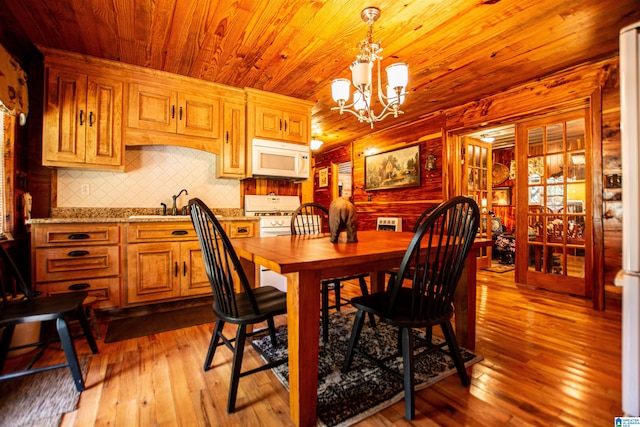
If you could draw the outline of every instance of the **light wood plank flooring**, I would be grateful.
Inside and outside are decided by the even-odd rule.
[[[404,418],[404,400],[362,422],[360,426],[540,426],[613,425],[613,417],[621,414],[621,319],[619,294],[609,294],[608,309],[603,312],[594,311],[589,300],[522,287],[513,283],[513,272],[500,274],[481,271],[478,277],[478,320],[476,353],[484,356],[484,360],[470,368],[471,386],[464,389],[455,374],[431,387],[417,393],[416,421],[409,423]],[[214,359],[215,369],[205,373],[202,366],[212,327],[208,324],[126,341],[106,344],[99,340],[100,353],[92,357],[86,382],[87,390],[81,394],[78,410],[65,415],[62,426],[264,426],[289,425],[288,394],[271,372],[267,371],[241,379],[235,414],[225,413],[230,367],[230,352],[222,347]],[[246,349],[244,365],[247,369],[262,362],[252,349]],[[358,292],[356,284],[346,283],[342,295]],[[60,351],[53,349],[46,354],[49,360],[62,358]],[[90,353],[84,344],[78,350],[85,355]],[[106,323],[102,320],[101,327],[106,331]]]

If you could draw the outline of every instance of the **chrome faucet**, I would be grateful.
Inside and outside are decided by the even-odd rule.
[[[177,195],[172,196],[173,201],[172,206],[171,216],[176,216],[177,214],[177,210],[176,201],[179,196],[184,192],[186,196],[188,193],[186,189],[182,189]]]

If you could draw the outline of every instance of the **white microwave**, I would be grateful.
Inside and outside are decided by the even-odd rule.
[[[254,138],[252,141],[252,175],[257,176],[287,178],[299,180],[305,180],[309,178],[310,164],[310,150],[308,146]]]

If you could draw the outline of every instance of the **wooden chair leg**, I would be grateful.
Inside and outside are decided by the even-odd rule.
[[[447,343],[450,353],[455,365],[461,381],[462,385],[466,387],[470,384],[470,380],[462,359],[461,353],[451,323],[448,321],[441,324],[441,327]]]
[[[355,317],[352,332],[349,341],[342,370],[343,373],[347,373],[349,370],[353,359],[354,349],[356,348],[359,337],[361,333],[364,321],[364,310],[358,310]]]
[[[67,322],[62,318],[57,318],[56,326],[60,341],[68,363],[77,391],[81,393],[84,389],[84,383],[81,370],[78,361],[75,349],[69,330]]]
[[[246,325],[239,325],[238,328],[234,349],[234,355],[233,359],[229,392],[227,409],[227,413],[233,413],[235,410],[235,404],[240,376],[246,337]]]
[[[267,319],[267,322],[272,346],[275,347],[277,346],[277,340],[275,327],[275,323],[273,317],[271,317]]]
[[[365,278],[361,276],[359,278],[359,282],[361,290],[362,295],[365,296],[369,294],[368,289]],[[371,327],[375,328],[376,326],[375,318],[373,314],[374,313],[368,313],[369,321]]]
[[[2,332],[2,338],[0,341],[0,373],[2,372],[6,359],[14,332],[15,328],[15,325],[7,325]]]
[[[93,354],[98,354],[98,349],[93,332],[90,325],[85,313],[84,307],[79,307],[76,313],[77,318],[82,329],[85,337],[91,349]]]
[[[402,328],[402,348],[403,358],[404,380],[405,404],[405,416],[407,420],[413,420],[415,416],[415,400],[414,377],[414,358],[413,354],[414,340],[411,328]]]
[[[211,369],[212,362],[220,337],[223,327],[225,322],[221,320],[217,319],[215,323],[207,354],[205,360],[203,367],[203,371],[207,371]]]

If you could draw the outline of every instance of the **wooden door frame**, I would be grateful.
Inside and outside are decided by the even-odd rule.
[[[592,174],[594,178],[591,182],[592,188],[593,213],[592,236],[593,247],[592,256],[592,267],[593,281],[592,304],[594,309],[601,311],[605,309],[604,250],[603,200],[602,195],[603,188],[602,143],[602,90],[600,86],[595,86],[590,94],[572,99],[554,106],[547,106],[541,111],[533,111],[521,112],[510,117],[481,123],[469,123],[464,126],[450,129],[443,129],[443,164],[447,165],[443,170],[443,199],[445,200],[464,193],[464,187],[462,182],[461,163],[464,158],[462,136],[477,131],[482,128],[496,127],[531,120],[538,117],[563,111],[586,105],[590,108],[591,150]]]

